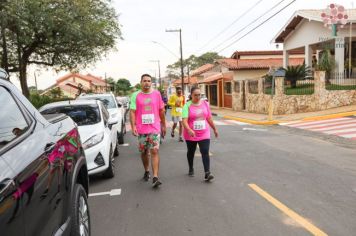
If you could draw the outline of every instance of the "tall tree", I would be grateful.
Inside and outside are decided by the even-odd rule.
[[[32,0],[10,1],[1,1],[0,9],[2,18],[7,20],[1,22],[1,38],[2,48],[0,56],[1,58],[1,65],[6,68],[10,72],[19,72],[19,76],[22,90],[25,96],[29,95],[26,72],[29,65],[33,64],[52,67],[57,70],[66,69],[82,68],[101,59],[102,55],[115,47],[116,40],[121,38],[120,26],[117,20],[118,16],[111,4],[112,0]]]
[[[194,55],[192,55],[188,58],[184,60],[183,61],[184,73],[186,74],[191,71],[196,69],[201,66],[209,63],[213,63],[215,60],[220,59],[225,57],[218,55],[218,53],[214,52],[207,52],[198,57]],[[167,67],[167,71],[171,74],[172,74],[176,75],[180,77],[180,69],[181,67],[180,60],[168,66]]]
[[[124,78],[122,78],[118,80],[116,84],[116,90],[117,90],[119,94],[125,95],[132,89],[130,81]]]

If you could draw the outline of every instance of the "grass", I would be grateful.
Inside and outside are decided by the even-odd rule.
[[[356,90],[356,85],[342,85],[330,84],[326,84],[326,86],[325,86],[327,90]]]

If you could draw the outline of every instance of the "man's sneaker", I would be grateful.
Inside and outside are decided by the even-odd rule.
[[[205,174],[205,181],[207,181],[207,182],[212,180],[213,178],[214,180],[214,176],[209,172]]]
[[[145,171],[143,178],[143,180],[148,181],[150,177],[150,172],[149,171]]]
[[[183,138],[181,137],[179,137],[179,142],[184,142]]]
[[[172,129],[171,136],[173,139],[175,137],[174,132]]]
[[[160,180],[159,181],[158,177],[153,177],[152,187],[155,188],[162,184]]]
[[[187,174],[191,177],[194,177],[194,169],[189,169],[189,173]]]

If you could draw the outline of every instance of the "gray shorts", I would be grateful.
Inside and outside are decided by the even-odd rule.
[[[172,116],[172,121],[175,123],[181,122],[182,121],[182,117],[180,116]]]

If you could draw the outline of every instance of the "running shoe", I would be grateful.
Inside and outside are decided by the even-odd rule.
[[[192,168],[193,169],[189,169],[189,173],[187,174],[191,177],[194,177],[194,169]]]
[[[179,137],[179,142],[184,142],[183,138],[181,137]]]
[[[148,181],[150,177],[150,172],[149,171],[145,171],[143,178],[145,181]]]
[[[152,187],[155,188],[162,184],[160,180],[159,181],[158,177],[153,177]]]
[[[209,172],[208,171],[205,175],[205,179],[204,177],[205,181],[207,181],[208,182],[214,179],[214,176]]]

